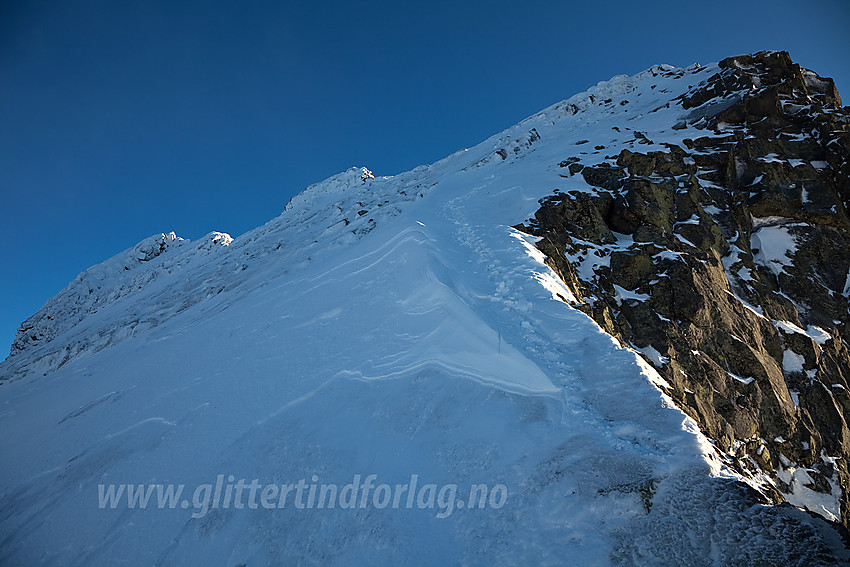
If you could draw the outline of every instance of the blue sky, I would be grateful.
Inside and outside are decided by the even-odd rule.
[[[367,166],[380,176],[399,173],[473,145],[549,105],[618,74],[634,74],[658,62],[682,66],[764,49],[788,50],[797,62],[835,80],[841,93],[850,101],[850,1],[581,2],[487,1],[409,3],[399,2],[206,2],[6,1],[0,7],[0,216],[4,237],[0,246],[0,357],[4,356],[19,324],[80,272],[152,234],[172,230],[191,240],[217,229],[237,236],[278,215],[294,192],[353,165]]]

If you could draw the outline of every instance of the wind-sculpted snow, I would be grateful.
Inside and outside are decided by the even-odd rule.
[[[398,176],[377,178],[366,168],[353,168],[313,185],[296,195],[278,218],[236,239],[217,231],[186,248],[187,241],[171,233],[150,238],[81,275],[30,319],[24,322],[13,345],[10,358],[0,365],[0,380],[17,378],[31,371],[46,373],[81,353],[95,350],[159,324],[171,314],[161,309],[154,313],[136,312],[147,307],[148,283],[155,279],[178,283],[178,271],[195,284],[172,286],[175,297],[158,290],[162,303],[183,308],[210,295],[238,286],[252,278],[252,272],[235,276],[231,273],[249,269],[253,261],[275,253],[274,267],[287,263],[290,271],[313,261],[328,250],[353,243],[373,229],[381,217],[399,215],[405,204],[423,197],[447,171],[473,169],[505,155],[509,163],[537,152],[538,157],[526,167],[550,167],[550,161],[572,146],[580,143],[594,130],[604,132],[614,145],[634,141],[636,129],[630,126],[613,129],[611,125],[637,121],[648,130],[669,128],[670,117],[657,112],[704,78],[712,67],[693,67],[687,70],[658,65],[633,77],[618,76],[555,105],[468,150],[463,150],[430,166],[423,166]],[[92,344],[92,327],[75,328],[85,314],[91,315],[123,298],[118,319],[109,326],[98,320],[96,331],[101,338]],[[544,144],[544,156],[532,145],[542,135],[557,142]],[[201,259],[210,249],[210,242],[221,244],[214,260]],[[605,152],[588,148],[588,162],[601,161]],[[677,140],[684,138],[686,131],[668,133]],[[546,195],[543,186],[537,189],[538,197]],[[149,261],[168,251],[159,262]],[[26,357],[18,356],[23,350],[29,351]]]
[[[354,169],[312,186],[294,198],[280,217],[236,239],[224,233],[214,232],[193,243],[178,237],[173,232],[152,237],[81,274],[20,327],[9,357],[0,366],[0,380],[16,379],[29,373],[48,373],[80,354],[94,352],[159,325],[175,314],[224,291],[243,286],[261,285],[267,271],[297,271],[333,249],[353,243],[371,231],[380,217],[400,214],[402,204],[420,197],[427,188],[416,182],[417,176],[406,175],[390,181],[386,178],[375,180],[365,168]]]
[[[42,346],[28,346],[3,363],[4,377],[17,377],[0,388],[0,451],[5,457],[0,473],[0,563],[114,564],[120,558],[151,564],[265,564],[342,565],[457,564],[518,565],[827,563],[837,544],[827,525],[799,510],[756,505],[699,430],[656,386],[664,382],[653,368],[569,304],[569,293],[528,237],[510,226],[532,215],[560,177],[558,161],[594,128],[617,144],[636,139],[622,124],[646,132],[666,128],[657,109],[705,77],[701,71],[663,67],[611,83],[546,111],[472,149],[394,177],[372,177],[362,168],[345,172],[294,197],[281,216],[219,248],[187,242],[136,269],[157,274],[131,294],[109,301]],[[98,484],[184,483],[189,491],[222,475],[279,484],[314,478],[341,485],[371,474],[389,485],[407,483],[413,474],[433,485],[506,485],[508,498],[502,507],[435,509],[385,507],[249,509],[214,507],[199,514],[191,501],[174,509],[98,507]],[[86,356],[69,355],[62,365],[39,362],[46,352],[77,342]],[[145,330],[121,331],[133,319],[156,318]],[[109,348],[93,348],[97,336],[110,336]]]

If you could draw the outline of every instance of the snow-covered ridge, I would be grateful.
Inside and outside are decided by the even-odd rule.
[[[312,564],[687,564],[816,563],[830,554],[823,523],[794,508],[756,507],[712,444],[661,390],[671,387],[657,368],[620,344],[572,304],[577,297],[549,266],[536,238],[511,228],[540,209],[540,200],[556,190],[587,195],[593,187],[567,165],[610,163],[624,149],[657,150],[694,134],[676,100],[711,73],[660,66],[631,78],[617,77],[446,159],[391,177],[375,177],[364,168],[353,168],[301,191],[277,218],[235,239],[215,233],[198,242],[171,241],[154,258],[160,241],[136,251],[128,271],[119,262],[92,294],[104,298],[94,311],[56,327],[53,339],[30,347],[0,364],[0,377],[20,378],[0,387],[0,453],[7,458],[0,470],[0,563],[107,563],[119,554],[145,563]],[[193,518],[191,489],[227,475],[279,484],[314,478],[341,484],[372,473],[391,485],[418,475],[427,483],[502,483],[509,488],[509,502],[502,510],[458,509],[444,520],[418,508],[296,509],[212,508]],[[99,483],[187,483],[187,504],[167,509],[97,508]],[[590,273],[615,252],[642,245],[620,233],[580,267]],[[618,290],[622,304],[641,304],[649,294],[627,284]],[[643,350],[665,369],[676,363],[658,351]],[[807,472],[785,467],[802,484]],[[78,302],[71,296],[57,299],[57,307]]]
[[[215,232],[201,242],[233,243],[238,248],[250,248],[244,255],[252,258],[268,254],[271,239],[273,250],[279,250],[285,240],[280,233],[293,230],[297,225],[321,237],[340,237],[323,243],[331,248],[358,239],[375,227],[375,215],[399,214],[398,203],[423,196],[441,172],[466,167],[476,167],[509,154],[512,160],[528,149],[537,138],[557,135],[566,144],[581,137],[582,129],[599,122],[625,115],[628,121],[638,119],[665,106],[709,75],[716,65],[703,66],[695,65],[682,70],[668,65],[657,65],[633,76],[620,75],[553,105],[469,150],[462,150],[429,166],[423,166],[391,178],[376,178],[366,167],[354,167],[308,187],[293,197],[278,218],[234,240],[227,236],[224,240],[215,238]],[[71,317],[60,325],[46,322],[60,318],[46,313],[47,308],[55,309],[70,297],[64,289],[23,325],[11,351],[16,355],[37,339],[43,345],[79,322],[80,317]],[[150,273],[127,285],[122,285],[123,279],[108,283],[111,278],[93,275],[96,285],[83,294],[103,295],[93,300],[71,300],[72,304],[87,305],[86,309],[69,309],[75,313],[90,312],[91,303],[98,304],[130,293],[156,276]],[[158,243],[147,239],[125,252],[132,256],[153,254]],[[124,260],[123,253],[92,269],[96,273],[133,264]],[[113,284],[120,290],[116,293],[103,290]],[[601,160],[588,155],[588,163]],[[6,375],[0,363],[0,379]],[[49,327],[48,332],[40,330],[38,326]]]
[[[190,259],[203,257],[229,245],[234,240],[226,233],[212,232],[195,242],[179,237],[173,231],[152,236],[81,273],[55,296],[48,300],[39,311],[22,323],[11,349],[7,364],[0,365],[19,370],[29,362],[35,362],[40,355],[49,358],[38,369],[45,371],[65,362],[80,350],[65,345],[56,345],[55,340],[101,309],[130,295],[134,295],[164,274],[171,273],[188,264]],[[130,326],[135,326],[132,320],[124,322]]]
[[[623,98],[631,93],[637,93],[645,83],[652,82],[657,79],[679,79],[688,75],[700,74],[702,78],[706,78],[717,69],[717,63],[706,65],[695,64],[685,68],[679,68],[666,64],[655,65],[648,69],[631,76],[622,74],[617,75],[606,81],[601,81],[595,86],[582,93],[577,94],[548,108],[520,123],[541,118],[552,118],[564,113],[571,115],[587,112],[595,107],[603,108],[614,103],[622,107]],[[665,93],[663,86],[659,93]],[[661,100],[668,98],[661,96]],[[649,87],[653,89],[658,87]]]
[[[286,256],[292,267],[304,265],[337,248],[350,244],[372,231],[382,217],[399,215],[402,204],[424,197],[442,176],[459,170],[474,169],[486,163],[522,159],[540,138],[557,138],[560,146],[582,141],[583,129],[605,121],[635,120],[666,106],[705,77],[714,66],[678,69],[668,65],[658,65],[632,76],[618,75],[550,107],[469,149],[462,150],[430,165],[391,177],[377,177],[365,167],[353,167],[303,190],[290,199],[280,217],[237,238],[214,232],[192,244],[171,233],[147,238],[134,247],[85,272],[23,324],[13,344],[10,358],[0,364],[0,380],[21,376],[29,364],[45,358],[38,368],[42,372],[67,361],[74,353],[91,350],[85,346],[93,333],[110,336],[98,344],[113,344],[118,328],[129,326],[133,331],[123,337],[137,333],[137,318],[158,326],[165,315],[160,308],[156,315],[140,313],[138,308],[131,309],[132,319],[122,321],[120,316],[107,324],[109,331],[88,329],[65,337],[61,345],[55,339],[72,331],[84,318],[123,298],[144,310],[144,303],[139,302],[150,282],[160,279],[173,280],[181,268],[192,263],[194,271],[207,274],[200,281],[245,270],[250,261],[273,254]],[[172,302],[185,307],[186,299],[180,297],[180,287],[155,291],[162,303]],[[240,285],[243,278],[230,275],[227,283],[217,287],[231,289]],[[587,157],[588,163],[603,159],[599,151]],[[216,259],[200,260],[215,248]],[[621,137],[624,141],[632,136],[626,127]],[[295,242],[297,251],[285,248]],[[155,260],[161,255],[170,260]]]
[[[122,295],[128,291],[122,282],[133,280],[137,274],[136,269],[162,255],[185,246],[189,242],[172,232],[154,235],[144,239],[134,246],[119,253],[109,259],[82,272],[54,297],[47,301],[42,309],[22,324],[15,342],[12,346],[12,355],[40,341],[48,342],[55,337],[58,324],[72,325],[88,313],[95,312],[101,304]],[[155,272],[148,272],[151,277]]]

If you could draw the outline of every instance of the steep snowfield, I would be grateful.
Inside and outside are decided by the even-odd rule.
[[[196,244],[163,236],[171,244],[149,259],[125,253],[83,274],[27,323],[47,337],[25,344],[0,367],[0,377],[16,379],[0,387],[0,562],[7,564],[454,564],[724,564],[762,561],[817,564],[833,541],[824,523],[794,508],[753,507],[732,473],[724,469],[694,424],[652,385],[661,378],[634,353],[620,348],[593,321],[569,305],[570,296],[528,237],[509,227],[533,214],[539,199],[557,187],[581,188],[582,178],[561,179],[557,163],[583,139],[609,139],[613,149],[636,143],[635,130],[670,143],[688,136],[688,129],[669,130],[683,111],[665,104],[714,71],[658,67],[631,78],[620,77],[554,106],[474,148],[393,178],[374,178],[367,169],[353,169],[311,187],[292,200],[280,218],[233,240],[216,232]],[[509,496],[502,507],[450,510],[365,507],[353,509],[211,509],[200,518],[191,504],[191,489],[225,475],[268,483],[345,483],[376,473],[377,483],[456,483],[460,501],[470,484],[506,485]],[[184,483],[187,508],[99,509],[98,484]],[[587,149],[588,162],[617,151]]]

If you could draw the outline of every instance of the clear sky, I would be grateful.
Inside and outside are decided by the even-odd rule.
[[[524,1],[334,2],[268,2],[63,0],[51,2],[6,0],[0,4],[0,223],[0,358],[5,357],[18,325],[80,272],[155,233],[173,230],[191,240],[217,229],[237,236],[277,216],[293,193],[353,165],[367,166],[378,175],[396,174],[473,145],[545,107],[618,74],[633,74],[659,62],[685,66],[763,49],[788,50],[796,62],[835,79],[839,90],[850,103],[850,1],[840,0],[659,2],[650,0],[615,2]]]

